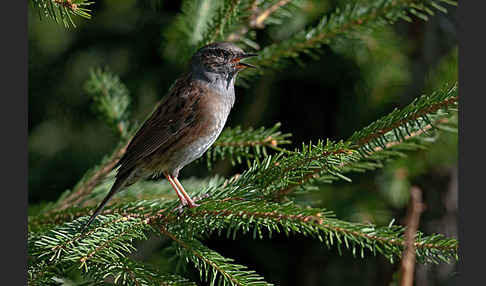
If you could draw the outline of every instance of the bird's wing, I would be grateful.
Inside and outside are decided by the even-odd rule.
[[[171,89],[169,93],[160,103],[153,113],[144,123],[132,139],[127,148],[126,152],[117,164],[122,167],[117,171],[119,175],[128,171],[135,167],[139,161],[159,149],[170,146],[173,142],[177,142],[184,133],[185,128],[198,121],[200,113],[197,107],[200,98],[206,91],[206,87],[196,82],[190,81],[190,75],[186,75],[185,77],[177,81]]]

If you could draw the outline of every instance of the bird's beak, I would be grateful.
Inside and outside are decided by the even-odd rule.
[[[245,63],[239,62],[237,66],[235,67],[238,69],[244,69],[249,67],[250,68],[254,68],[256,69],[257,67],[253,65]]]
[[[238,64],[236,66],[237,69],[242,70],[240,69],[250,68],[254,68],[256,69],[257,67],[253,65],[241,62],[240,61],[241,59],[245,59],[245,58],[257,56],[257,54],[247,53],[242,55],[237,59]]]
[[[241,57],[240,55],[240,59],[251,57],[258,56],[258,54],[248,53],[243,54]]]

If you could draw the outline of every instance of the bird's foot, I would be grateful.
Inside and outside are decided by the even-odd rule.
[[[180,213],[182,213],[185,206],[187,206],[190,208],[191,208],[199,206],[201,205],[196,203],[196,202],[205,198],[209,197],[209,194],[203,194],[203,195],[196,197],[195,197],[191,200],[186,200],[182,201],[180,205],[174,209]]]

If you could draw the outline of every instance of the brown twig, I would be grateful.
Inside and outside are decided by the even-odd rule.
[[[421,214],[424,210],[425,206],[422,202],[422,195],[421,190],[415,186],[410,189],[410,199],[411,199],[407,215],[407,227],[405,233],[405,247],[401,263],[401,279],[400,286],[413,286],[413,282],[416,254],[415,238],[418,228]]]
[[[252,3],[250,10],[254,12],[248,17],[248,21],[246,25],[241,26],[238,30],[232,33],[227,37],[227,41],[233,42],[237,41],[251,29],[260,29],[264,28],[264,21],[279,8],[288,4],[291,0],[280,0],[268,8],[262,11],[259,11],[256,0]]]
[[[267,9],[263,11],[250,23],[250,27],[260,28],[264,28],[263,22],[273,13],[279,8],[289,3],[292,0],[280,0]]]

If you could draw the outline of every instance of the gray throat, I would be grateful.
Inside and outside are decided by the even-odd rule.
[[[225,99],[229,101],[231,107],[233,105],[235,100],[234,81],[235,83],[236,74],[220,73],[211,72],[206,70],[207,71],[195,70],[192,76],[194,80],[199,80],[204,82],[208,84],[212,88],[216,90],[220,95],[225,97]]]

